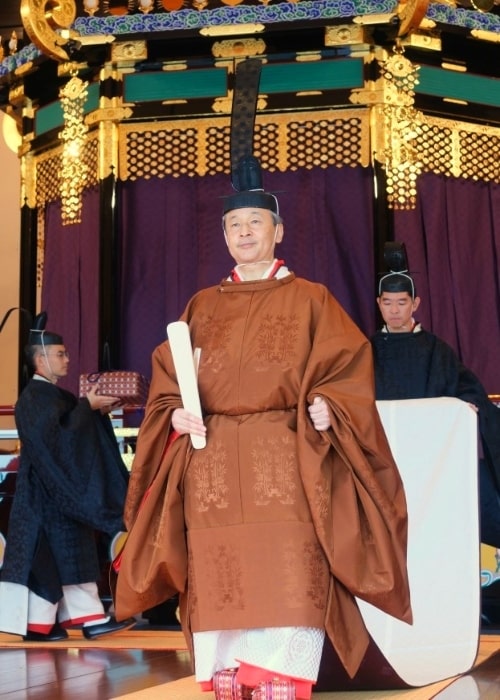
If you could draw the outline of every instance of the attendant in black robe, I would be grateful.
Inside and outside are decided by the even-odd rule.
[[[408,272],[406,259],[402,264],[393,264],[390,273],[380,279],[377,302],[385,325],[371,339],[374,355],[376,395],[377,400],[393,400],[427,398],[446,396],[455,397],[467,402],[477,411],[480,442],[479,474],[481,526],[481,542],[500,548],[500,409],[492,403],[478,378],[463,365],[451,347],[435,335],[425,330],[415,320],[414,316],[420,304],[420,298],[416,295],[414,280]],[[389,262],[391,253],[389,246]]]
[[[96,530],[111,537],[124,529],[122,514],[128,482],[128,473],[121,457],[108,414],[117,402],[117,398],[98,395],[95,387],[84,398],[78,399],[71,393],[56,386],[58,380],[67,374],[69,358],[61,337],[53,332],[32,330],[26,356],[35,374],[20,395],[15,408],[15,418],[21,444],[21,452],[0,583],[0,630],[23,635],[26,641],[55,641],[67,637],[66,627],[83,624],[83,635],[89,639],[130,627],[133,621],[118,622],[106,614],[98,593],[97,582],[101,575],[96,539]]]

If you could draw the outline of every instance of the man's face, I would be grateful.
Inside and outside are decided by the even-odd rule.
[[[229,211],[224,218],[224,228],[229,252],[237,264],[252,263],[273,259],[275,244],[281,242],[283,235],[283,224],[274,225],[271,210],[249,207]]]
[[[387,327],[390,332],[410,332],[413,326],[412,317],[419,305],[420,301],[419,297],[412,298],[408,292],[382,292],[381,296],[376,299],[383,319]]]
[[[41,374],[49,379],[58,379],[67,375],[69,364],[69,355],[64,345],[49,345],[45,347],[45,354],[42,349],[37,353],[36,363],[37,371]]]

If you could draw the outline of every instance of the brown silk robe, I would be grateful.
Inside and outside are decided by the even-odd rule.
[[[406,566],[407,518],[403,487],[375,406],[371,345],[326,288],[291,275],[284,278],[242,283],[225,282],[194,295],[181,318],[189,323],[193,347],[200,347],[199,389],[207,430],[207,447],[193,451],[188,435],[181,436],[165,451],[173,411],[181,402],[168,341],[159,346],[153,354],[153,375],[145,417],[140,430],[127,499],[125,518],[129,531],[116,586],[116,611],[120,618],[141,612],[180,591],[182,625],[188,641],[194,631],[281,626],[313,626],[325,629],[350,675],[354,675],[365,653],[369,637],[353,596],[363,599],[400,619],[412,622]],[[317,394],[327,400],[334,428],[320,433],[313,426],[306,409]]]

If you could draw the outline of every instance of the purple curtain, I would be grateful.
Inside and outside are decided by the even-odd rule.
[[[233,263],[226,249],[221,226],[222,197],[231,193],[228,175],[217,175],[201,178],[188,177],[126,181],[121,185],[121,270],[122,368],[136,370],[150,377],[150,352],[166,338],[166,325],[178,318],[190,297],[199,289],[216,284],[230,272]],[[375,323],[373,229],[372,219],[373,181],[371,169],[346,167],[263,174],[266,189],[277,194],[285,226],[285,238],[275,251],[297,275],[325,284],[338,299],[365,333],[372,332]]]
[[[418,179],[417,210],[395,212],[395,239],[406,243],[410,269],[414,274],[418,295],[422,298],[417,317],[427,329],[435,333],[453,347],[465,365],[477,375],[489,393],[500,393],[500,376],[498,357],[500,345],[500,185],[427,174]]]
[[[84,192],[83,197],[82,224],[62,225],[60,202],[52,202],[47,206],[45,220],[45,239],[43,281],[41,299],[41,309],[48,312],[47,328],[61,334],[70,355],[69,374],[59,385],[77,394],[79,373],[95,371],[98,367],[99,244],[99,188],[95,187]]]

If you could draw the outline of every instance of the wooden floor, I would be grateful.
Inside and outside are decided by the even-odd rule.
[[[6,700],[108,700],[190,676],[192,672],[188,651],[167,651],[160,649],[66,649],[38,648],[33,645],[22,648],[0,649],[0,699]],[[490,659],[464,678],[469,678],[468,683],[452,692],[450,688],[428,696],[440,700],[498,700],[500,696],[500,643],[499,648]],[[147,632],[153,635],[161,633],[161,627],[153,627]],[[213,694],[207,693],[207,700],[213,700]],[[163,700],[169,700],[167,692]]]
[[[6,700],[105,700],[188,676],[192,674],[188,652],[183,651],[98,649],[94,650],[67,650],[61,649],[41,650],[31,647],[27,649],[0,650],[0,698]]]

